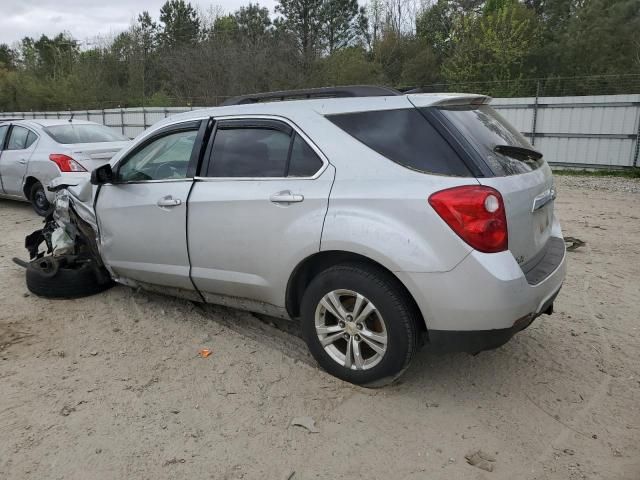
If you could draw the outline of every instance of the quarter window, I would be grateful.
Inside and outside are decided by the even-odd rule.
[[[7,146],[7,150],[23,150],[28,148],[34,143],[36,139],[36,135],[29,130],[23,127],[17,126],[13,126],[10,134],[9,141]]]
[[[332,115],[326,117],[333,123],[368,147],[390,160],[411,169],[422,172],[446,175],[467,177],[472,175],[468,168],[449,144],[422,114],[415,108],[393,110],[371,111]]]
[[[187,130],[168,134],[152,141],[122,162],[118,170],[118,181],[125,182],[131,182],[155,180],[183,179],[187,177],[187,171],[197,134],[197,130]]]
[[[300,136],[296,134],[294,139],[288,173],[288,177],[309,177],[314,175],[322,166],[322,161],[306,142]]]

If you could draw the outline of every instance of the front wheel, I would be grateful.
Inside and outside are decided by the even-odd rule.
[[[46,196],[46,193],[43,186],[40,182],[35,182],[32,186],[30,190],[30,194],[29,199],[30,200],[34,210],[37,214],[44,217],[48,215],[51,210],[51,205]]]
[[[363,264],[345,264],[332,267],[320,273],[311,282],[304,294],[301,307],[303,335],[312,354],[323,369],[340,379],[356,384],[372,387],[381,386],[392,382],[404,372],[418,348],[419,330],[418,326],[419,316],[416,307],[397,279],[384,270]]]

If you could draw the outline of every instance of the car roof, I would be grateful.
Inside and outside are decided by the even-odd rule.
[[[211,116],[258,115],[285,115],[303,111],[314,111],[320,115],[347,113],[371,110],[387,110],[415,106],[422,107],[476,102],[481,103],[488,103],[491,98],[482,95],[463,93],[413,93],[404,95],[360,97],[301,99],[297,99],[202,108],[179,114],[173,115],[155,125],[159,127],[179,120],[198,119]]]

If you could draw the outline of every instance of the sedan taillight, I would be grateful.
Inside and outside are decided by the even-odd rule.
[[[439,215],[457,235],[476,250],[487,253],[494,253],[508,250],[508,239],[507,224],[503,199],[498,191],[490,187],[479,186],[463,186],[451,188],[434,193],[428,199],[429,203]]]
[[[49,159],[57,164],[61,172],[86,172],[87,170],[80,164],[72,158],[64,154],[50,154]]]

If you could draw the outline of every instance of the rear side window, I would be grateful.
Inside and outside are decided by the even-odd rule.
[[[221,126],[216,131],[212,149],[212,159],[207,172],[208,177],[237,178],[248,177],[252,178],[285,177],[312,177],[323,165],[322,161],[305,141],[295,132],[283,124],[283,129],[255,126]]]
[[[525,173],[539,168],[544,162],[523,135],[507,122],[504,118],[488,105],[467,105],[452,107],[440,108],[440,110],[470,142],[497,176],[505,176]],[[537,155],[530,156],[514,153],[500,153],[500,147],[516,147],[531,151]]]
[[[45,132],[56,142],[62,144],[96,143],[122,141],[128,141],[128,138],[109,127],[97,124],[78,124],[70,123],[63,125],[55,125],[44,128]]]
[[[216,132],[212,152],[213,162],[208,173],[211,177],[283,177],[285,172],[290,142],[290,135],[278,130],[262,128],[232,128],[230,129],[220,129]]]
[[[471,172],[450,145],[418,110],[414,108],[407,109],[361,112],[326,116],[329,120],[367,146],[392,161],[408,168],[422,172],[465,177],[472,176]]]
[[[36,139],[36,135],[29,130],[25,128],[18,126],[14,126],[11,131],[7,147],[6,150],[23,150],[28,148],[34,143]]]

